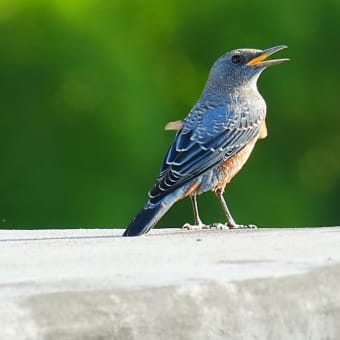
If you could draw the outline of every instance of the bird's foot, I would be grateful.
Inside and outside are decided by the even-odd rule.
[[[195,230],[214,229],[220,230],[237,229],[257,229],[257,226],[252,224],[245,224],[247,225],[232,223],[234,224],[226,223],[214,223],[207,225],[203,223],[194,224],[194,225],[187,223],[182,226],[183,229],[190,230]]]
[[[227,224],[219,223],[213,223],[209,225],[210,230],[211,229],[215,229],[222,230],[230,229],[230,228]]]
[[[233,223],[235,224],[227,224],[230,230],[231,229],[257,229],[257,226],[252,224],[248,224],[242,225],[244,224],[239,224]]]
[[[250,224],[245,225],[233,223],[233,224],[228,223],[222,224],[224,223],[214,223],[209,226],[212,230],[213,228],[221,230],[234,229],[257,229],[257,226]]]
[[[192,225],[193,224],[185,223],[182,227],[182,229],[191,230],[197,230],[208,229],[209,227],[209,225],[205,225],[205,224],[201,222],[201,223],[196,224]]]

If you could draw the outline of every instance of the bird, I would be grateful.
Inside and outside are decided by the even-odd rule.
[[[266,59],[271,55],[286,48],[285,44],[262,50],[249,48],[236,49],[226,53],[216,60],[210,70],[207,81],[199,98],[185,119],[168,123],[164,129],[177,131],[173,141],[169,148],[161,165],[159,176],[148,194],[149,198],[143,208],[132,220],[122,236],[139,236],[149,232],[176,202],[186,197],[191,199],[195,224],[186,223],[183,227],[189,229],[201,229],[214,227],[223,229],[256,228],[253,224],[237,224],[233,218],[230,212],[223,195],[226,186],[241,169],[248,159],[257,141],[267,136],[266,117],[266,103],[257,88],[257,82],[260,75],[267,67],[289,61],[287,58],[279,59]],[[226,223],[214,223],[206,226],[200,218],[197,200],[197,196],[208,191],[214,191],[222,207],[226,217]]]

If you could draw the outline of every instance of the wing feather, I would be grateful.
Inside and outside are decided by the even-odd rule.
[[[199,104],[195,107],[184,122],[183,129],[177,133],[174,141],[170,147],[164,160],[162,165],[160,174],[156,183],[149,193],[151,200],[157,200],[182,185],[205,172],[221,162],[231,157],[241,150],[250,141],[258,135],[263,121],[265,117],[265,109],[257,109],[249,110],[246,107],[241,113],[235,110],[238,106],[232,107],[226,104],[213,107],[210,105]]]

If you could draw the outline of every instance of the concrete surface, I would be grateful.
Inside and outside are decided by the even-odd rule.
[[[340,227],[329,228],[237,230],[229,231],[186,231],[178,229],[153,230],[150,234],[139,238],[120,238],[122,230],[100,230],[96,229],[16,231],[12,230],[0,230],[0,339],[67,339],[269,339],[340,339]]]

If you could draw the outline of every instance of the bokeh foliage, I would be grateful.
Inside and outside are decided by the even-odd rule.
[[[259,87],[267,102],[269,137],[258,144],[248,164],[227,189],[225,196],[236,219],[243,223],[250,222],[265,226],[310,226],[339,224],[340,215],[339,203],[340,189],[340,112],[339,108],[340,50],[340,2],[336,0],[237,1],[215,0],[210,1],[56,0],[0,0],[0,146],[1,156],[0,181],[0,226],[51,227],[55,226],[114,227],[126,225],[145,202],[147,192],[158,174],[160,163],[175,133],[163,131],[166,122],[184,118],[200,94],[210,67],[216,58],[228,50],[240,47],[265,48],[286,43],[290,48],[279,56],[291,58],[292,62],[266,70],[259,82]],[[190,201],[186,200],[176,204],[159,225],[179,225],[192,220]],[[205,222],[223,220],[223,215],[214,196],[208,193],[198,199]]]

